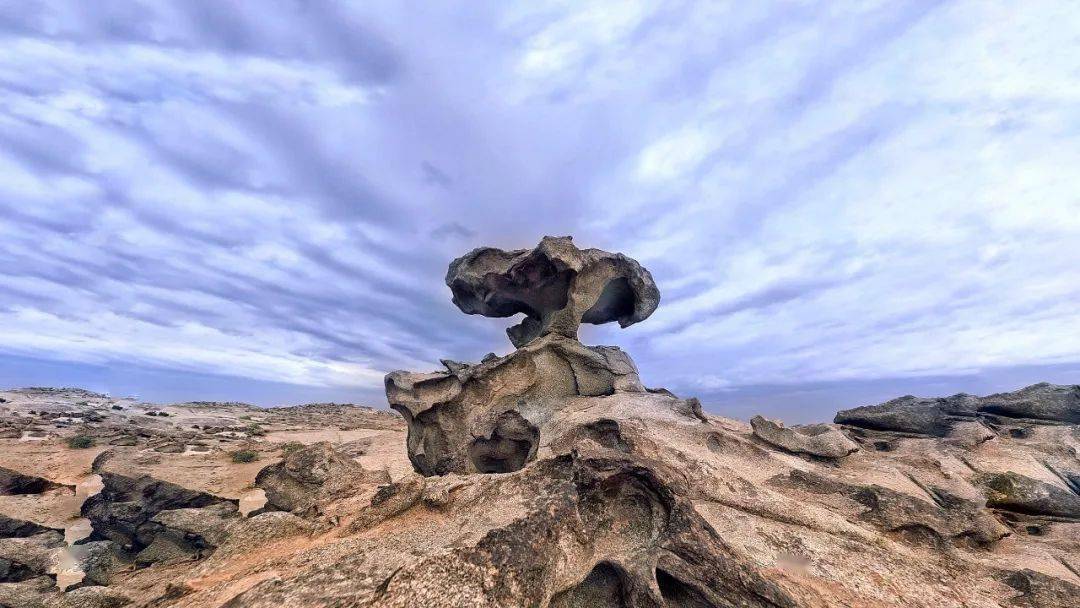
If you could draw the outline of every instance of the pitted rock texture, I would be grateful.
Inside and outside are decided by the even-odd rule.
[[[490,247],[478,248],[451,263],[445,280],[452,292],[454,304],[466,314],[479,314],[491,317],[507,317],[523,313],[524,321],[506,330],[514,347],[520,347],[539,337],[554,333],[576,340],[580,323],[599,324],[616,321],[623,328],[646,319],[658,306],[660,295],[650,273],[634,260],[618,253],[614,254],[596,249],[578,249],[569,237],[544,237],[535,249],[506,251]]]
[[[375,485],[389,483],[390,479],[385,471],[368,471],[360,465],[334,448],[329,442],[320,442],[291,452],[280,462],[269,465],[259,472],[255,480],[255,486],[263,490],[266,495],[268,508],[286,511],[305,512],[328,500],[341,497],[354,492],[365,485]]]
[[[563,408],[570,397],[596,397],[621,393],[647,393],[639,380],[636,368],[628,355],[615,347],[587,347],[574,340],[558,335],[549,335],[533,341],[505,357],[498,357],[473,365],[448,361],[446,371],[427,373],[393,372],[386,377],[386,392],[389,405],[404,416],[409,426],[408,453],[417,471],[425,475],[480,472],[491,473],[517,470],[535,458],[541,441],[549,440],[547,427],[553,421],[553,413]]]
[[[770,444],[790,452],[832,459],[842,458],[858,450],[858,445],[835,427],[824,424],[798,426],[787,428],[782,424],[759,416],[754,416],[750,422],[755,436]]]

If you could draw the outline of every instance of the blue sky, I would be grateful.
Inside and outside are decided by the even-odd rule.
[[[573,234],[578,244],[628,253],[652,270],[664,297],[653,318],[625,330],[607,326],[584,331],[586,342],[618,344],[635,356],[646,382],[701,396],[713,411],[743,418],[759,410],[793,420],[824,419],[837,409],[908,393],[990,392],[1044,380],[1080,383],[1080,9],[1072,2],[788,2],[342,3],[286,1],[0,2],[0,385],[74,384],[152,399],[235,399],[267,404],[332,399],[381,404],[381,376],[390,369],[434,369],[440,356],[466,360],[509,350],[504,321],[464,316],[451,305],[443,279],[447,261],[476,246],[531,247],[544,235]]]

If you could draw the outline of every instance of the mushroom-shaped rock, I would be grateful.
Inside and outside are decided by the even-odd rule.
[[[507,330],[511,342],[519,348],[538,337],[553,333],[576,339],[580,323],[600,324],[617,321],[623,328],[646,319],[657,307],[660,296],[651,274],[636,261],[621,254],[594,249],[578,249],[569,237],[544,237],[535,249],[506,251],[489,247],[478,248],[451,263],[445,280],[453,294],[453,301],[464,313],[506,318],[524,312],[525,320]]]
[[[785,428],[783,423],[775,422],[758,415],[750,420],[754,435],[766,442],[789,452],[805,454],[825,458],[838,459],[858,450],[858,446],[840,430],[828,424],[818,424]]]
[[[324,501],[352,493],[358,485],[389,483],[389,475],[384,471],[368,471],[355,461],[338,451],[328,442],[319,442],[291,452],[280,462],[269,465],[260,471],[256,477],[255,485],[266,493],[268,507],[284,511],[303,512]]]

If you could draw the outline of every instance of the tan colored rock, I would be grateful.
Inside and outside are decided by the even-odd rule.
[[[753,417],[750,422],[755,436],[770,444],[790,452],[810,455],[824,458],[837,459],[842,458],[858,450],[858,445],[847,437],[842,431],[832,425],[822,424],[785,428],[782,422],[775,422],[758,415]]]

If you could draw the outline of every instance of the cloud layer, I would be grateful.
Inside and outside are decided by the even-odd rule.
[[[1066,1],[1009,6],[983,2],[639,3],[469,4],[466,11],[431,5],[184,1],[180,2],[0,2],[0,355],[94,365],[137,365],[258,382],[374,391],[388,369],[432,367],[441,356],[475,360],[488,350],[508,351],[499,321],[463,316],[451,306],[442,279],[447,261],[475,246],[531,247],[543,234],[571,234],[584,245],[627,252],[652,270],[665,298],[653,319],[627,330],[592,328],[586,338],[628,347],[650,382],[706,392],[778,385],[973,374],[990,369],[1080,363],[1080,23],[1080,13]]]

